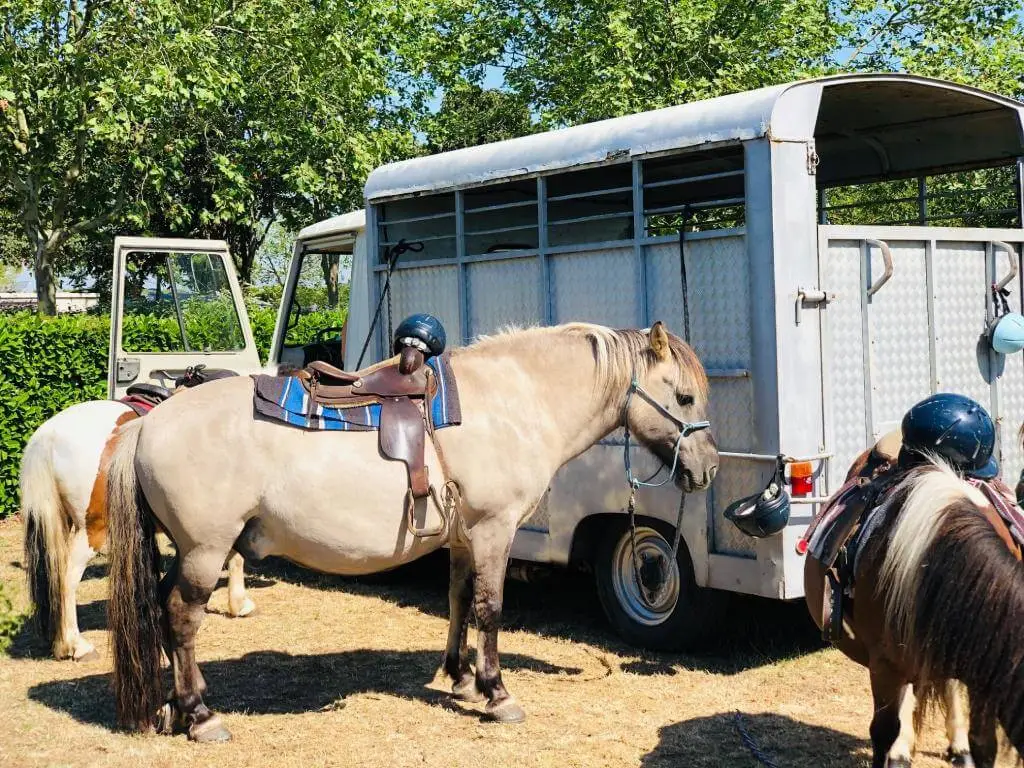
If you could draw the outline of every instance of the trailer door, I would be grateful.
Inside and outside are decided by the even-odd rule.
[[[210,368],[225,368],[240,374],[259,372],[261,365],[227,244],[221,241],[144,238],[115,238],[108,390],[109,397],[122,397],[131,384],[150,383],[172,388],[175,380],[190,366],[202,364]]]
[[[1020,245],[1024,235],[1020,230],[927,227],[819,226],[819,267],[821,288],[832,297],[821,314],[825,397],[825,436],[833,458],[829,461],[828,490],[833,493],[841,484],[853,459],[881,436],[898,427],[905,412],[916,402],[934,392],[958,392],[979,401],[993,415],[998,429],[997,451],[1004,477],[1015,479],[1024,461],[1017,436],[1024,414],[1024,368],[1020,354],[1007,357],[994,353],[983,336],[992,308],[991,285],[1008,277],[1009,303],[1013,312],[1021,309]]]

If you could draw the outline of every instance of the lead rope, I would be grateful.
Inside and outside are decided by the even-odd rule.
[[[399,257],[406,252],[421,252],[424,247],[423,242],[407,242],[402,238],[394,246],[385,249],[384,258],[388,265],[384,286],[376,307],[375,312],[361,350],[356,366],[356,370],[360,369],[381,313],[385,299],[387,300],[388,310],[389,338],[387,344],[393,343],[390,337],[392,333],[391,300],[390,283],[392,275],[397,265]]]
[[[636,540],[635,509],[636,492],[640,485],[656,487],[665,483],[653,484],[638,481],[632,475],[630,465],[628,420],[626,420],[625,432],[626,442],[625,450],[627,475],[631,487],[627,510],[629,519],[631,540],[631,557],[635,579],[643,597],[651,605],[656,594],[649,594],[641,576]],[[682,220],[679,232],[680,273],[681,293],[683,309],[684,339],[690,345],[691,334],[685,249],[685,231],[691,211],[688,205],[684,205],[682,212]],[[681,528],[685,511],[685,492],[681,490],[671,554],[671,562],[662,568],[661,585],[667,584],[668,571],[676,563],[681,540]],[[679,446],[677,441],[673,462],[673,470],[668,479],[674,476]],[[634,377],[626,406],[628,412],[629,401],[637,385]]]
[[[756,742],[746,728],[744,723],[742,715],[737,709],[734,714],[734,723],[737,730],[744,745],[756,761],[768,768],[781,768],[770,756],[759,748]]]

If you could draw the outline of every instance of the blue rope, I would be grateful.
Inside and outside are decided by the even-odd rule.
[[[742,715],[737,709],[734,714],[734,723],[744,745],[755,759],[767,768],[780,768],[778,764],[768,755],[759,748],[753,738],[747,730],[744,724]]]

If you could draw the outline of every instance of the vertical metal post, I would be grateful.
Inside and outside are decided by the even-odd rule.
[[[925,175],[918,177],[918,218],[920,226],[926,226],[928,221],[927,198],[927,188]]]
[[[468,344],[471,339],[469,313],[467,275],[464,220],[464,202],[463,191],[455,191],[456,258],[458,263],[457,279],[458,283],[459,311],[462,344]]]
[[[548,226],[546,177],[540,175],[536,180],[537,186],[538,243],[538,255],[540,272],[541,294],[541,312],[543,325],[549,325],[553,324],[552,297],[549,260],[547,251],[548,247]]]
[[[928,327],[930,391],[934,394],[938,392],[939,384],[938,379],[935,308],[934,263],[935,240],[925,241],[926,306],[927,310],[927,323]]]
[[[1018,226],[1024,229],[1024,157],[1018,157],[1016,161],[1016,186]]]
[[[827,208],[828,204],[827,191],[824,187],[818,190],[818,223],[821,225],[826,225],[829,223],[828,218],[828,212]]]
[[[861,245],[860,295],[861,307],[862,337],[862,358],[864,385],[865,419],[865,432],[866,444],[870,445],[874,443],[873,395],[873,387],[871,373],[871,338],[869,316],[869,308],[871,300],[868,294],[868,290],[872,282],[871,277],[871,249],[868,243],[862,240]]]
[[[646,235],[644,216],[643,189],[643,173],[642,162],[638,159],[633,159],[632,165],[633,240],[634,246],[634,254],[638,276],[640,322],[642,327],[651,326],[650,307],[650,301],[648,293],[647,263],[643,241]]]

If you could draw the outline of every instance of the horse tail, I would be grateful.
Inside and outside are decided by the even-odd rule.
[[[24,450],[20,470],[20,509],[25,525],[24,546],[30,601],[39,632],[51,645],[56,656],[61,654],[61,647],[65,645],[64,629],[65,589],[70,546],[71,522],[53,470],[51,444],[52,434],[44,425],[34,433]]]
[[[125,726],[145,730],[151,729],[158,709],[163,703],[163,690],[160,672],[161,650],[161,611],[158,594],[159,570],[159,553],[156,541],[156,529],[151,510],[139,486],[134,464],[140,433],[145,421],[140,419],[123,426],[108,469],[107,488],[111,587],[108,608],[108,621],[113,647],[113,687],[119,721]]]
[[[908,492],[892,532],[880,573],[879,588],[885,596],[886,621],[897,632],[896,641],[907,646],[919,672],[918,686],[936,692],[947,678],[960,679],[971,692],[971,706],[986,710],[999,719],[1016,749],[1024,752],[1024,666],[1018,663],[1024,651],[1024,568],[983,513],[989,502],[943,463],[935,461],[934,469],[918,473],[906,482]]]

